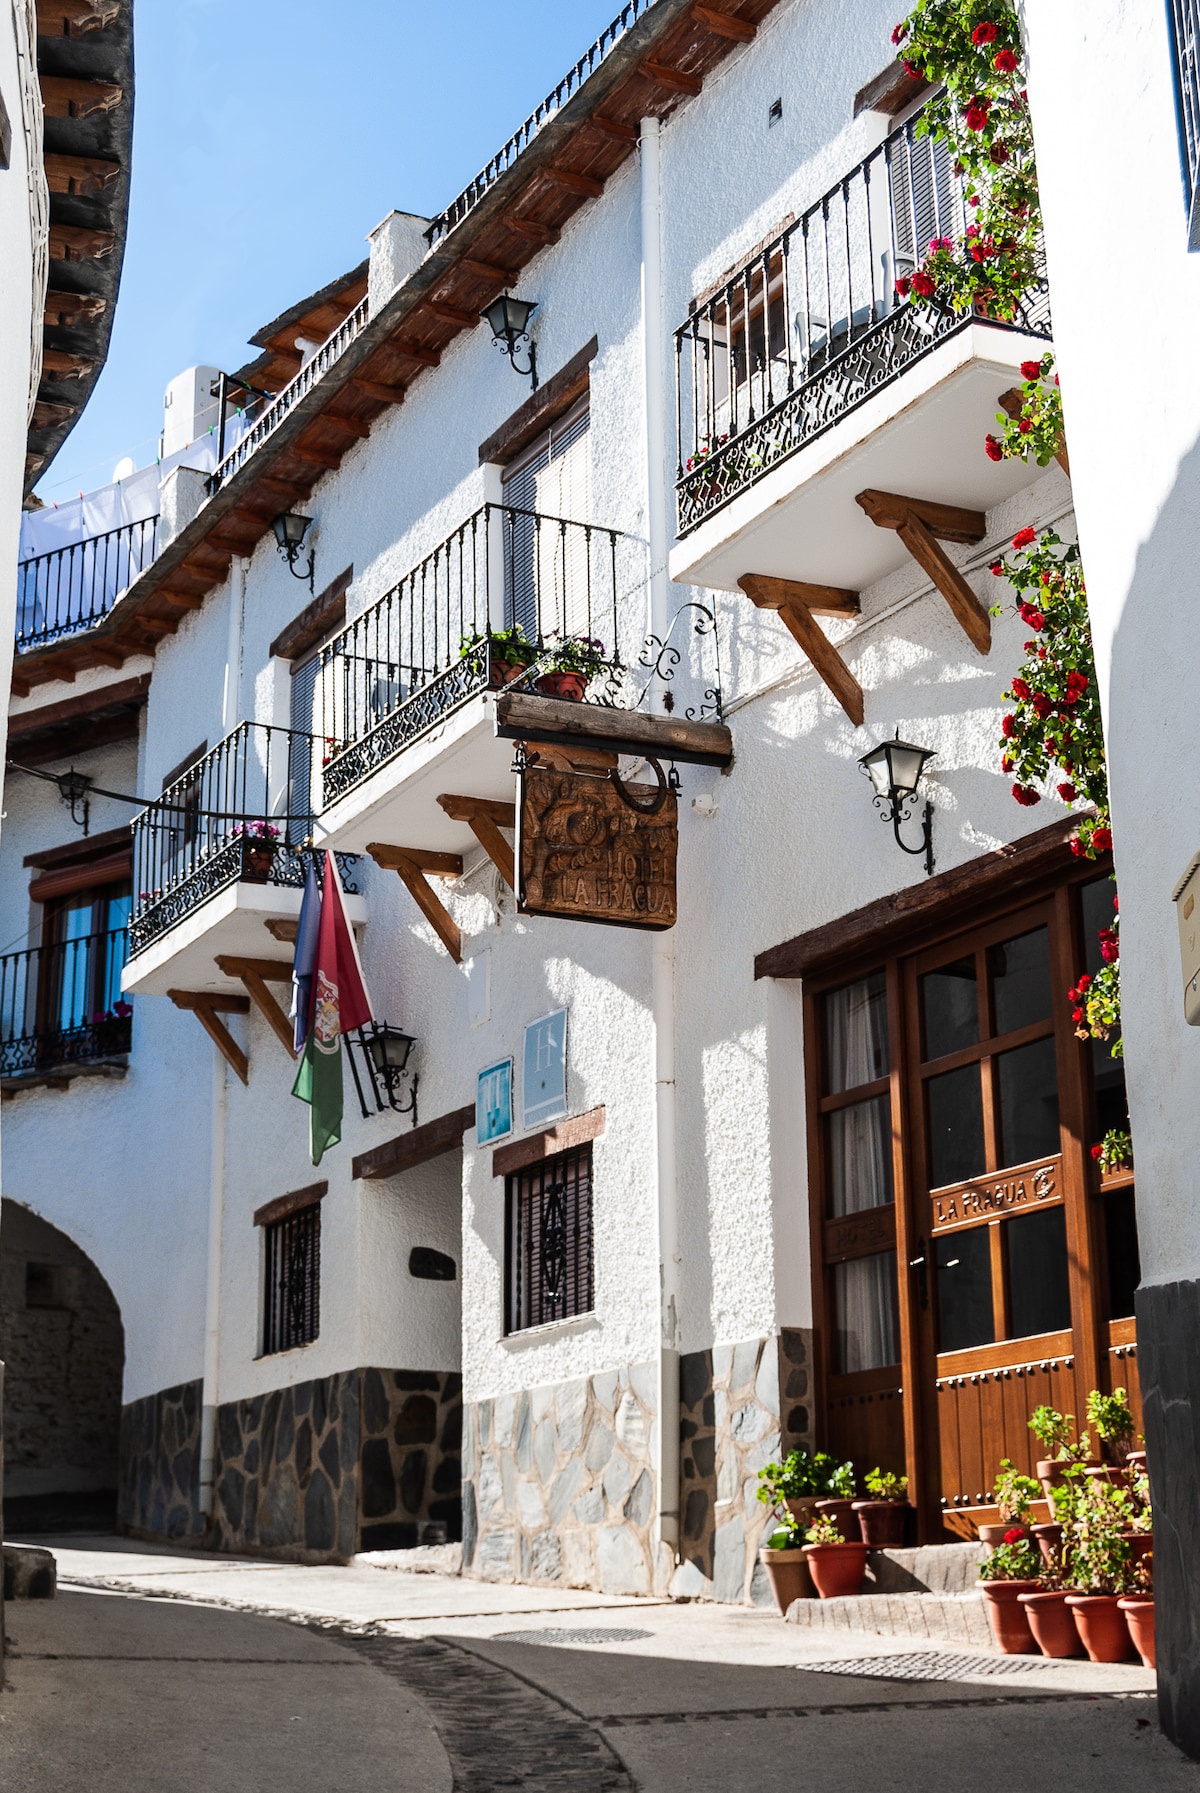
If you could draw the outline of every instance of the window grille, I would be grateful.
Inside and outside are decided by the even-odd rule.
[[[263,1355],[284,1351],[316,1340],[319,1330],[320,1235],[320,1205],[315,1204],[265,1227],[265,1286]]]
[[[528,1167],[506,1178],[508,1257],[508,1308],[506,1329],[510,1333],[591,1312],[593,1301],[592,1151],[590,1143]]]
[[[1200,0],[1169,0],[1176,98],[1185,199],[1189,220],[1188,248],[1192,250],[1200,249],[1200,204],[1197,199],[1200,188],[1200,69],[1197,64],[1200,53]]]

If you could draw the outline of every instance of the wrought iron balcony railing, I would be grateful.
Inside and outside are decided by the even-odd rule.
[[[0,956],[0,1077],[9,1078],[34,1075],[67,1065],[114,1060],[130,1053],[132,1034],[132,1006],[121,997],[121,973],[127,957],[127,929],[121,928]]]
[[[25,560],[18,564],[16,623],[16,651],[38,647],[99,623],[124,591],[155,558],[158,520],[157,515]]]
[[[611,704],[628,698],[628,668],[643,645],[645,618],[645,544],[621,532],[516,508],[486,504],[323,649],[313,679],[314,730],[324,736],[323,802],[329,806],[475,694],[518,680],[527,688],[554,695],[552,666],[588,643],[597,669],[568,693]],[[520,645],[508,646],[498,632],[515,632]]]
[[[425,233],[432,248],[469,214],[506,170],[514,163],[538,133],[606,58],[637,21],[649,11],[655,0],[629,0],[618,15],[499,151],[446,209],[433,218]]]
[[[133,823],[134,909],[129,929],[131,959],[220,891],[237,882],[301,887],[304,883],[306,854],[313,823],[312,788],[320,757],[320,742],[308,733],[257,723],[243,723],[177,778]],[[337,856],[345,890],[354,894],[353,857]]]
[[[222,459],[208,479],[207,489],[210,496],[216,493],[227,479],[239,470],[363,330],[368,320],[369,310],[368,301],[365,297],[333,332],[293,378],[259,414],[254,423]]]
[[[946,337],[972,319],[899,299],[895,281],[919,264],[934,237],[962,238],[967,221],[962,182],[954,173],[945,145],[919,133],[910,119],[718,289],[698,302],[676,336],[679,463],[677,470],[678,526],[682,535],[888,384]],[[1049,307],[1045,280],[1038,281],[1013,327],[1049,337]]]

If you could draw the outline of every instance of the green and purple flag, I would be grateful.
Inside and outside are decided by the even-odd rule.
[[[342,1036],[366,1024],[372,1014],[353,935],[345,915],[343,895],[333,852],[326,852],[324,879],[313,945],[313,898],[316,894],[315,876],[307,882],[298,931],[293,979],[298,1031],[303,998],[307,997],[308,1009],[301,1061],[292,1094],[310,1105],[310,1135],[312,1163],[318,1165],[325,1150],[340,1140],[343,1109]]]

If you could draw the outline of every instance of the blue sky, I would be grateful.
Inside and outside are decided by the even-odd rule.
[[[156,453],[166,381],[191,364],[241,365],[251,331],[364,258],[366,232],[394,207],[427,215],[441,209],[485,163],[619,11],[619,0],[525,0],[508,10],[488,0],[135,0],[136,98],[130,225],[111,350],[90,404],[37,490],[50,503],[105,484],[125,454],[143,466]]]

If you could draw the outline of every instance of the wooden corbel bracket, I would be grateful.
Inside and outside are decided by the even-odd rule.
[[[461,856],[443,853],[401,848],[385,843],[370,843],[365,850],[381,868],[395,870],[455,963],[462,961],[461,935],[457,924],[429,885],[426,874],[447,877],[460,877],[464,868]]]
[[[814,619],[819,615],[857,617],[860,612],[859,594],[851,590],[794,581],[767,575],[746,574],[738,582],[739,586],[760,609],[776,611],[823,681],[857,727],[864,721],[864,699],[862,689],[838,651]]]
[[[194,1013],[223,1057],[244,1084],[248,1084],[248,1059],[219,1018],[222,1013],[248,1014],[250,1005],[248,997],[208,992],[192,992],[177,990],[168,990],[168,997],[177,1008]]]
[[[447,815],[468,825],[511,889],[517,888],[513,851],[500,832],[501,828],[514,829],[516,824],[515,807],[513,803],[461,795],[443,794],[436,799]]]
[[[225,975],[239,979],[253,1002],[284,1046],[289,1057],[295,1057],[293,1025],[268,987],[269,982],[290,983],[292,976],[292,962],[220,954],[215,959],[217,966]]]
[[[987,529],[983,512],[868,489],[857,495],[857,502],[878,527],[895,529],[905,547],[940,591],[968,638],[981,654],[988,654],[991,644],[991,628],[988,613],[965,579],[938,544],[938,539],[973,544],[983,541]]]

